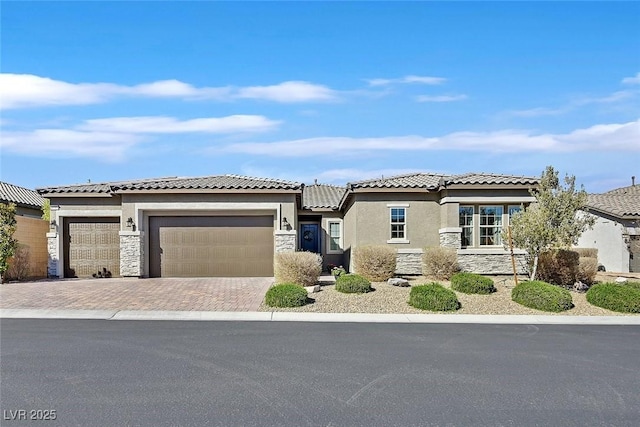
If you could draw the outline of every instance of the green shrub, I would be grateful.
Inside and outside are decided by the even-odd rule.
[[[451,277],[451,289],[468,294],[489,294],[495,292],[497,292],[492,279],[473,273],[466,273],[462,272],[456,274]]]
[[[335,289],[340,292],[345,293],[366,293],[372,290],[370,281],[364,277],[356,274],[345,274],[337,277],[336,282]]]
[[[640,288],[628,283],[624,284],[610,283],[601,283],[593,286],[587,291],[586,298],[588,302],[596,306],[618,312],[631,313],[640,313]]]
[[[388,246],[380,245],[375,246],[364,246],[356,247],[353,254],[354,258],[354,265],[356,273],[371,281],[376,282],[384,281],[394,276],[396,268],[396,250]]]
[[[576,279],[588,285],[594,284],[596,276],[598,267],[598,262],[596,258],[588,257],[584,257],[580,256],[579,261],[577,275]]]
[[[540,281],[526,281],[517,285],[512,291],[512,300],[527,307],[543,311],[556,312],[564,311],[572,308],[573,306],[571,294],[565,289]]]
[[[438,311],[454,311],[459,309],[461,305],[457,298],[456,294],[452,291],[433,281],[432,283],[423,285],[416,286],[411,288],[408,304],[414,307],[423,310]]]
[[[337,267],[333,267],[330,272],[332,276],[337,278],[338,277],[342,275],[346,274],[346,270],[341,266]]]
[[[579,254],[574,251],[557,249],[540,253],[536,278],[541,281],[560,286],[569,288],[573,286],[578,276],[579,262]]]
[[[322,271],[322,258],[317,254],[309,252],[284,252],[275,254],[275,263],[274,274],[277,283],[294,283],[303,286],[312,286],[316,284],[318,278]]]
[[[306,289],[296,284],[290,283],[284,283],[282,284],[274,285],[266,292],[265,299],[265,305],[272,307],[298,307],[306,304],[308,295]]]
[[[626,282],[622,285],[633,287],[631,288],[639,289],[640,291],[640,282]]]
[[[441,280],[449,280],[454,274],[460,270],[458,264],[457,257],[457,253],[455,249],[439,247],[424,248],[424,253],[422,257],[423,269],[423,274],[426,276],[435,278]]]

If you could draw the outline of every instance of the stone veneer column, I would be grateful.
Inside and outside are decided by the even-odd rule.
[[[444,247],[456,249],[461,249],[461,238],[462,228],[458,227],[439,228],[440,246]]]
[[[141,231],[120,231],[120,275],[124,277],[142,277],[144,274],[143,264],[144,266],[144,233]]]
[[[296,252],[296,231],[280,231],[276,231],[274,234],[275,253],[286,252]]]
[[[48,252],[48,262],[47,273],[49,278],[59,277],[58,266],[59,262],[58,241],[58,232],[48,232],[46,234],[48,245],[47,244]]]

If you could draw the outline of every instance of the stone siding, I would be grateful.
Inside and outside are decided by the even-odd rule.
[[[445,229],[439,229],[440,246],[443,247],[458,249],[461,248],[461,238],[462,228],[445,228]]]
[[[513,274],[513,270],[510,255],[509,253],[487,253],[458,251],[458,263],[462,271],[471,272],[479,274],[496,275],[509,275]],[[515,254],[516,268],[518,274],[527,274],[526,261],[526,254],[522,253]]]
[[[397,253],[396,260],[397,264],[395,273],[399,275],[422,275],[422,257],[423,251],[420,249],[400,249]]]
[[[275,253],[286,252],[296,252],[296,237],[297,233],[294,231],[277,231],[274,236],[275,244]]]
[[[48,277],[53,278],[59,277],[58,266],[58,234],[55,232],[51,232],[46,234],[47,239],[48,261],[47,271]]]
[[[122,231],[120,234],[120,275],[124,277],[139,277],[143,276],[143,262],[144,257],[143,232],[135,231],[136,232]]]

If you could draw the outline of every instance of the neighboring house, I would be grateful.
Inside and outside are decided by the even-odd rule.
[[[592,247],[598,249],[598,261],[607,271],[623,273],[632,272],[640,272],[640,185],[634,185],[610,191],[606,193],[589,195],[587,206],[589,213],[597,218],[593,229],[585,231],[579,239],[578,247]]]
[[[49,226],[48,222],[41,219],[43,213],[42,210],[44,199],[35,191],[4,182],[0,182],[0,203],[8,204],[12,203],[16,205],[16,230],[14,237],[18,242],[18,244],[27,250],[29,254],[29,271],[28,276],[32,278],[38,278],[47,277],[47,266],[48,260],[47,241],[46,234],[49,230]]]
[[[301,183],[274,179],[224,175],[196,178],[173,178],[65,186],[39,189],[40,194],[51,199],[53,230],[48,234],[50,253],[50,274],[61,277],[87,276],[104,269],[114,275],[143,277],[220,276],[272,276],[274,253],[287,251],[306,250],[322,254],[325,264],[343,265],[353,271],[351,251],[358,246],[376,244],[390,245],[398,250],[398,274],[420,274],[422,249],[431,246],[444,246],[457,249],[460,262],[465,270],[506,275],[511,272],[510,258],[501,241],[501,231],[508,223],[510,214],[534,200],[528,191],[539,183],[537,178],[488,174],[445,175],[418,173],[409,175],[350,183],[345,187],[317,184],[305,186]],[[521,268],[524,252],[518,251]]]

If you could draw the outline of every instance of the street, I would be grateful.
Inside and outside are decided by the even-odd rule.
[[[640,417],[640,326],[377,324],[267,322],[207,322],[2,319],[0,327],[1,361],[1,426],[438,426],[636,426]]]

